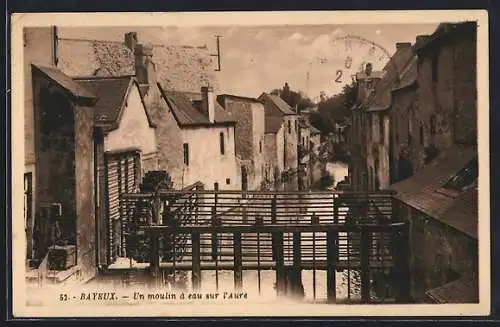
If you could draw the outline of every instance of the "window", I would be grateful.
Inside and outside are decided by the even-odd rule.
[[[420,138],[420,145],[423,145],[424,143],[424,131],[423,126],[424,125],[420,124],[420,132],[419,130],[420,134],[419,132],[420,136],[419,134]]]
[[[431,66],[432,72],[432,80],[433,82],[437,82],[438,80],[438,54],[437,52],[433,54]]]
[[[184,155],[184,164],[187,166],[189,166],[189,145],[188,143],[184,143],[183,145]]]
[[[230,185],[231,181],[230,183],[230,178],[226,178],[226,184],[229,185]]]
[[[217,190],[215,191],[219,190],[219,186],[218,182],[215,182],[214,185],[214,190]]]
[[[298,127],[296,119],[294,122],[295,128],[295,132],[299,131],[298,130]]]
[[[259,152],[262,153],[262,141],[259,141]]]
[[[220,152],[223,156],[225,153],[225,147],[224,138],[224,134],[222,131],[220,134]]]
[[[291,122],[292,121],[288,120],[288,133],[291,134]]]

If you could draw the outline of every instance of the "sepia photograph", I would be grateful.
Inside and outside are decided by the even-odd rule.
[[[486,11],[333,12],[52,14],[15,14],[12,19],[12,255],[13,313],[15,317],[196,316],[487,315],[490,309],[488,22]]]

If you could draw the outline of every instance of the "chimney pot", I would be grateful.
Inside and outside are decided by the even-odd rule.
[[[125,45],[131,50],[134,51],[135,47],[137,44],[138,43],[137,32],[130,32],[125,34],[124,41]]]
[[[134,49],[135,59],[135,74],[137,79],[140,84],[147,84],[151,86],[156,84],[156,73],[154,64],[152,60],[153,51],[153,47],[150,45],[137,44]]]
[[[396,49],[399,50],[400,50],[404,49],[409,48],[411,47],[411,43],[409,42],[400,42],[396,43]]]
[[[416,43],[420,43],[425,41],[431,36],[427,35],[418,35],[416,38]]]

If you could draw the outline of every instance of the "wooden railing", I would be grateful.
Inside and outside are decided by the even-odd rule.
[[[186,235],[190,240],[190,251],[185,253],[187,260],[179,262],[160,263],[157,247],[152,247],[152,255],[149,268],[155,276],[161,276],[160,271],[174,269],[191,271],[193,292],[199,290],[202,283],[201,270],[215,270],[216,289],[219,270],[232,270],[234,274],[234,289],[239,292],[243,286],[243,270],[250,270],[276,270],[276,293],[281,296],[295,295],[301,288],[301,274],[303,270],[313,270],[314,297],[316,297],[316,283],[315,274],[316,270],[327,270],[327,302],[336,302],[336,270],[353,269],[360,272],[361,302],[365,303],[374,302],[394,301],[401,303],[409,301],[408,279],[407,225],[403,223],[352,225],[338,224],[319,224],[316,219],[307,224],[279,224],[263,225],[261,220],[254,225],[242,226],[185,226],[173,228],[162,226],[152,226],[144,228],[153,241],[165,235],[178,234]],[[203,259],[202,235],[225,234],[231,235],[232,241],[230,253],[225,253],[225,257],[232,257],[227,261],[215,255],[215,260],[211,262]],[[382,269],[392,269],[390,282],[394,296],[376,300],[371,295],[373,288],[370,281],[376,271]],[[360,234],[360,247],[359,260],[340,261],[339,235],[343,233]],[[391,261],[382,263],[371,250],[371,236],[384,233],[390,235],[391,247]],[[243,243],[245,235],[257,234],[256,256],[248,256]],[[322,233],[326,235],[325,250],[315,254],[315,235]],[[304,256],[304,234],[312,234],[312,257]],[[285,251],[285,234],[293,234],[293,250],[289,261]],[[259,241],[266,235],[270,235],[273,241],[272,247]],[[264,260],[271,257],[273,260]]]

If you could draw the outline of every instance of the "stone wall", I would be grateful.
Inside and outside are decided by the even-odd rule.
[[[70,76],[122,76],[135,74],[135,60],[133,51],[126,47],[124,43],[108,41],[83,40],[60,38],[58,47],[60,62],[58,67]],[[155,65],[157,79],[164,88],[170,90],[197,92],[208,83],[214,88],[214,92],[217,92],[219,86],[215,74],[211,56],[206,47],[199,47],[172,45],[154,45],[152,61]]]
[[[286,170],[296,170],[298,166],[298,156],[297,152],[298,138],[298,125],[297,116],[293,115],[284,116],[284,131],[286,158],[285,157],[284,168]]]
[[[413,208],[399,202],[398,205],[398,211],[402,218],[410,223],[410,253],[411,293],[413,300],[418,302],[425,300],[425,291],[429,290],[461,277],[469,277],[477,273],[478,259],[478,255],[477,240],[436,220]]]
[[[94,181],[94,145],[93,130],[94,112],[92,107],[75,107],[75,168],[76,226],[77,263],[82,270],[82,279],[88,279],[94,277],[96,273],[96,233]]]
[[[184,166],[183,157],[183,143],[181,130],[176,121],[171,110],[162,96],[157,86],[149,87],[148,92],[144,100],[149,114],[155,126],[158,169],[167,171],[170,175],[175,188],[181,187],[182,183],[182,175]]]

